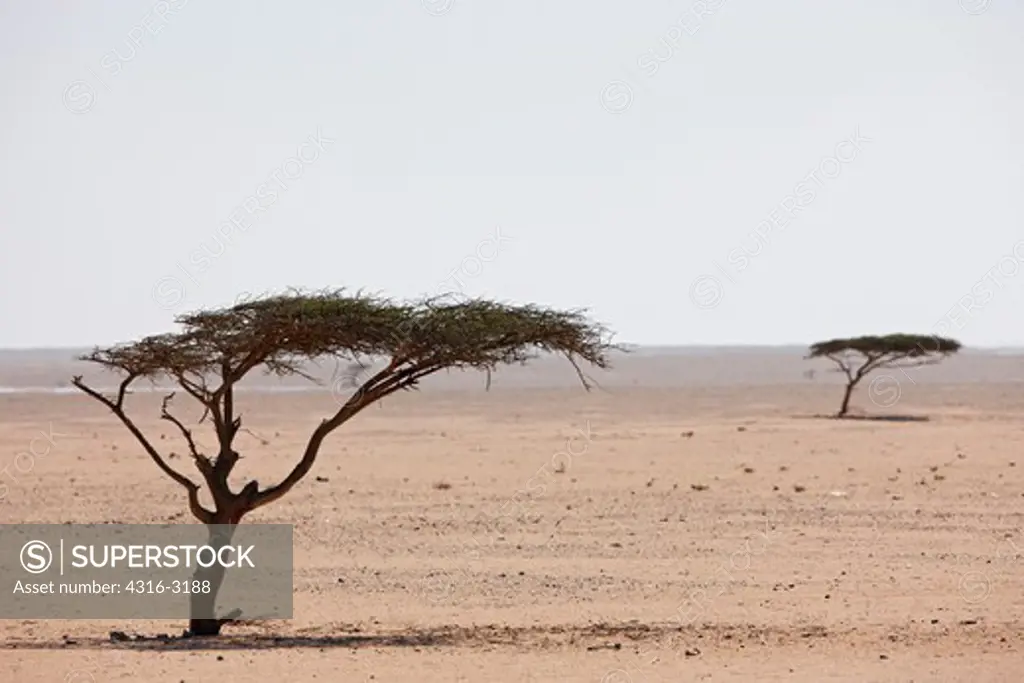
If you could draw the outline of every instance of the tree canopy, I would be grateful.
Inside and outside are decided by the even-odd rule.
[[[422,370],[435,365],[492,370],[502,364],[526,362],[536,350],[562,354],[572,361],[582,360],[602,368],[607,367],[606,351],[611,348],[605,327],[587,320],[583,310],[559,311],[532,305],[516,306],[478,299],[457,300],[451,296],[406,303],[371,295],[336,290],[312,293],[293,292],[236,304],[226,308],[185,314],[175,319],[183,330],[91,352],[82,358],[138,378],[219,376],[230,380],[261,366],[277,375],[300,374],[304,361],[332,357],[351,359],[367,356],[391,357],[397,365],[419,366]]]
[[[948,354],[960,351],[961,343],[952,339],[928,335],[900,334],[890,334],[879,336],[864,336],[849,338],[838,338],[811,344],[809,357],[821,357],[846,352],[855,352],[866,356],[879,354],[896,355],[908,358],[915,358],[935,353]]]

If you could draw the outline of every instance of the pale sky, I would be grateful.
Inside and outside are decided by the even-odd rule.
[[[941,331],[973,346],[1024,344],[1024,14],[1021,0],[709,0],[701,2],[594,0],[401,0],[397,2],[58,2],[9,0],[0,4],[0,77],[3,81],[0,182],[0,348],[107,344],[172,329],[175,314],[286,286],[367,288],[402,298],[460,289],[468,295],[589,309],[625,342],[645,344],[802,343],[846,334]]]

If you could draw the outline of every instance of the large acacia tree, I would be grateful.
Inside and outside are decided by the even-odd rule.
[[[284,496],[310,471],[327,436],[368,406],[398,391],[413,389],[423,377],[448,369],[477,369],[489,373],[501,365],[524,364],[539,351],[562,355],[572,364],[585,388],[590,388],[580,362],[608,368],[607,352],[613,348],[608,330],[578,310],[562,311],[531,305],[509,305],[481,299],[436,298],[402,303],[382,297],[336,290],[310,293],[296,291],[262,297],[224,308],[190,313],[175,319],[181,330],[107,348],[97,348],[81,358],[118,373],[121,380],[113,396],[105,395],[75,376],[73,385],[108,408],[127,428],[159,469],[185,490],[192,515],[211,528],[211,542],[226,543],[213,529],[233,528],[247,514]],[[314,428],[293,469],[281,481],[265,487],[253,480],[234,491],[227,481],[240,457],[234,442],[244,423],[234,393],[240,380],[259,369],[279,376],[296,375],[314,379],[305,371],[311,361],[334,359],[360,363],[385,359],[381,370],[354,383],[351,395]],[[124,402],[134,382],[142,380],[171,381],[199,404],[203,412],[198,424],[208,424],[217,442],[216,452],[205,452],[197,445],[192,428],[171,412],[171,394],[164,399],[160,417],[174,425],[183,438],[200,482],[175,469],[129,416]],[[192,595],[190,635],[217,635],[224,620],[214,618],[213,603],[224,576],[200,569],[215,588],[212,596]],[[201,503],[199,493],[204,484],[214,504],[209,509]]]
[[[853,390],[865,375],[877,369],[886,368],[906,368],[937,363],[945,357],[960,350],[961,343],[953,339],[929,335],[892,334],[881,336],[868,336],[834,339],[815,343],[810,348],[809,358],[826,358],[836,363],[838,371],[844,372],[847,381],[842,402],[836,417],[841,418],[846,416]]]

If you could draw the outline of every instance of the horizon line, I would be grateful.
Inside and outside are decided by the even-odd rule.
[[[812,344],[799,342],[780,343],[645,343],[617,342],[628,349],[651,350],[724,349],[808,349]],[[11,352],[78,352],[85,350],[92,350],[96,345],[61,345],[57,346],[0,347],[0,353]],[[960,350],[997,351],[1024,351],[1024,343],[1014,344],[964,344]]]

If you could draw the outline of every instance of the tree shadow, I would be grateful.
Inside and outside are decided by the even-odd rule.
[[[803,643],[809,638],[865,642],[864,637],[888,644],[894,632],[906,634],[901,640],[925,636],[923,621],[887,626],[882,629],[863,629],[849,625],[813,623],[769,624],[743,620],[729,623],[703,621],[684,625],[677,622],[642,623],[631,619],[627,622],[592,622],[588,624],[540,624],[528,626],[493,625],[413,627],[387,633],[365,634],[350,625],[338,625],[309,629],[316,632],[287,634],[249,633],[211,637],[129,636],[114,631],[109,638],[96,637],[37,640],[5,640],[0,643],[0,650],[66,651],[75,649],[121,653],[132,652],[162,654],[184,652],[328,648],[424,648],[437,647],[533,650],[548,649],[624,650],[646,643],[663,650],[678,650],[702,643],[711,645],[728,640],[733,646],[779,647]],[[971,621],[972,630],[988,642],[997,634],[1016,633],[1018,622],[997,622],[980,625]],[[331,628],[354,632],[348,633],[324,633]]]
[[[587,642],[615,637],[637,640],[683,633],[689,628],[674,623],[652,624],[628,623],[593,623],[588,625],[516,626],[495,625],[415,627],[386,633],[361,633],[359,628],[351,625],[340,625],[310,629],[315,632],[285,634],[259,633],[226,634],[210,637],[126,634],[114,630],[108,638],[96,637],[77,638],[68,636],[58,640],[7,640],[0,642],[0,650],[25,650],[48,651],[75,649],[150,652],[261,650],[317,648],[399,648],[524,646],[536,641],[565,640],[572,642]],[[346,632],[341,633],[323,633],[332,627]]]
[[[880,422],[911,423],[930,422],[931,418],[926,415],[894,414],[884,415],[847,415],[842,417],[838,417],[834,414],[814,414],[812,415],[795,415],[793,419],[823,419],[839,421],[859,421]]]
[[[66,650],[70,648],[147,651],[156,652],[258,650],[316,648],[351,648],[370,647],[387,648],[447,646],[456,645],[458,640],[441,631],[426,631],[373,635],[354,634],[334,635],[279,635],[257,634],[224,635],[212,637],[166,636],[134,636],[127,640],[115,641],[108,638],[75,638],[56,641],[6,641],[0,644],[0,649],[39,650]]]

